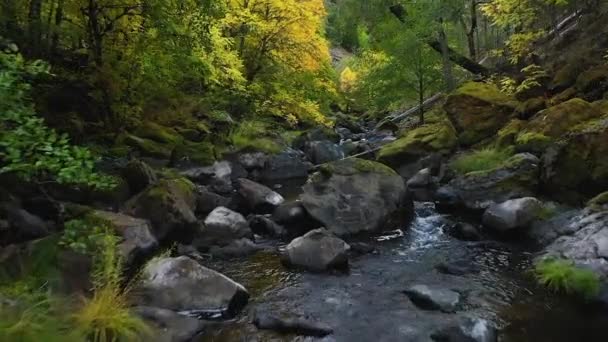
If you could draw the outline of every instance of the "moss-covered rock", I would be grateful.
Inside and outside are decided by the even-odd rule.
[[[527,100],[523,102],[517,107],[517,111],[521,119],[527,119],[531,117],[538,112],[547,108],[546,100],[542,97],[536,97]]]
[[[513,155],[502,164],[493,169],[471,172],[457,176],[446,185],[438,190],[438,201],[443,204],[455,206],[463,206],[469,209],[485,209],[493,204],[503,202],[510,199],[534,196],[539,188],[539,166],[540,162],[538,158],[528,153]]]
[[[608,188],[608,140],[608,115],[578,125],[565,137],[563,141],[547,150],[544,156],[543,180],[546,191],[565,201],[579,201],[598,194],[602,190]]]
[[[194,184],[187,179],[182,177],[171,179],[163,179],[128,202],[125,207],[125,211],[134,216],[147,219],[151,222],[155,235],[158,240],[171,240],[186,241],[191,238],[195,234],[198,227],[197,220],[194,214],[196,206],[196,188]]]
[[[458,133],[458,140],[462,145],[469,146],[479,142],[494,135],[512,118],[518,103],[515,99],[499,91],[495,86],[486,83],[468,82],[458,89],[447,98],[444,108],[452,124]]]
[[[608,205],[608,191],[607,191],[598,195],[587,202],[587,207],[594,208],[598,208],[603,207]]]
[[[601,113],[593,106],[589,103],[579,98],[575,98],[544,110],[535,115],[530,121],[522,132],[516,137],[516,143],[518,150],[523,151],[538,153],[542,152],[553,143],[561,138],[575,127],[580,124],[601,116]]]
[[[173,150],[173,146],[156,142],[152,140],[138,137],[134,135],[129,134],[125,134],[120,137],[117,141],[117,146],[121,146],[122,143],[134,148],[138,151],[144,156],[155,157],[153,158],[169,159]]]
[[[324,164],[319,167],[319,171],[326,176],[339,175],[347,176],[362,173],[372,173],[383,174],[389,176],[394,176],[398,174],[392,169],[384,164],[368,160],[357,158],[351,158]]]
[[[608,90],[608,65],[602,64],[590,69],[580,74],[577,79],[575,86],[579,93],[582,93],[587,100],[597,100],[601,98],[606,90]]]
[[[162,126],[156,123],[148,121],[142,124],[134,133],[135,136],[142,138],[148,139],[158,143],[172,145],[174,146],[183,142],[184,138],[174,129],[169,127]]]
[[[577,93],[577,90],[573,87],[571,87],[564,90],[553,97],[550,101],[550,105],[556,105],[569,100],[576,97]]]
[[[496,143],[496,147],[500,148],[504,148],[515,144],[515,140],[519,134],[525,126],[526,122],[518,119],[512,120],[498,132],[497,137]]]
[[[216,150],[213,144],[206,142],[195,142],[185,141],[184,143],[176,146],[171,157],[173,165],[182,161],[187,161],[205,166],[213,164],[216,160]]]
[[[568,63],[557,70],[554,75],[553,79],[550,84],[550,88],[554,91],[562,91],[572,86],[576,83],[578,77],[584,70],[584,65],[579,63]]]
[[[432,153],[436,153],[447,154],[453,151],[457,145],[457,139],[456,132],[449,122],[442,122],[440,123],[427,125],[405,132],[401,138],[383,147],[379,152],[377,160],[381,162],[395,167],[415,162],[422,157]]]

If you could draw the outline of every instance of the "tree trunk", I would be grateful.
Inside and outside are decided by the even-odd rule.
[[[476,61],[478,60],[477,55],[477,50],[475,42],[475,38],[477,30],[478,25],[477,16],[477,0],[471,0],[470,5],[471,25],[467,33],[467,38],[469,50],[469,56],[472,60]]]
[[[50,50],[51,56],[56,56],[57,50],[59,39],[59,31],[63,21],[63,14],[64,0],[58,0],[56,9],[55,14],[55,21],[51,41],[51,46]]]
[[[440,51],[442,56],[443,70],[443,74],[447,93],[455,89],[455,81],[453,76],[449,49],[446,35],[442,25],[443,21],[440,19],[441,28],[439,30],[438,34],[438,38],[440,46]]]
[[[422,125],[424,124],[424,112],[425,114],[424,105],[424,101],[425,103],[424,97],[425,89],[424,85],[424,81],[421,76],[419,79],[419,124]]]
[[[41,47],[41,31],[42,25],[41,18],[42,0],[31,0],[30,2],[28,18],[28,26],[29,50],[30,54],[37,57],[40,51]]]

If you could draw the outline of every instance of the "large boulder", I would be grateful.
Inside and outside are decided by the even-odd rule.
[[[571,130],[575,126],[591,119],[600,117],[600,112],[588,102],[578,98],[575,98],[544,110],[535,115],[520,132],[515,140],[518,150],[541,153],[553,143]]]
[[[343,268],[348,266],[348,253],[350,246],[345,242],[324,229],[317,229],[311,231],[304,235],[293,240],[285,249],[287,260],[289,264],[295,266],[318,272],[325,271],[334,268]]]
[[[312,164],[305,161],[303,153],[295,150],[290,149],[288,150],[273,156],[269,159],[261,173],[261,179],[268,182],[280,181],[290,179],[306,178],[310,169],[312,168]]]
[[[319,228],[321,224],[309,215],[306,209],[303,205],[301,201],[293,201],[289,202],[286,202],[278,206],[274,211],[271,219],[285,228],[285,232],[288,236],[295,237],[300,236],[313,229]]]
[[[498,333],[496,328],[488,321],[484,319],[466,317],[451,325],[437,330],[431,333],[431,340],[438,342],[498,342]]]
[[[224,207],[218,207],[211,212],[204,221],[205,228],[200,237],[198,237],[196,242],[199,247],[205,246],[208,247],[213,245],[224,246],[229,244],[233,241],[243,238],[252,238],[253,236],[252,232],[245,218],[240,214]]]
[[[208,188],[204,186],[197,186],[196,214],[205,217],[210,213],[217,207],[225,207],[233,209],[234,203],[233,198],[220,195],[208,190]]]
[[[436,200],[441,204],[452,206],[462,206],[474,210],[485,209],[494,204],[517,198],[534,196],[539,186],[539,159],[534,155],[527,153],[514,155],[497,168],[484,171],[477,171],[458,175],[447,184],[439,189],[436,194]]]
[[[5,228],[0,230],[0,242],[6,244],[36,239],[49,235],[51,227],[43,220],[39,217],[18,206],[13,203],[0,203],[0,217],[7,218],[4,221]]]
[[[173,179],[164,179],[132,199],[125,206],[125,212],[136,217],[147,219],[151,222],[155,235],[158,240],[174,239],[181,241],[186,241],[192,238],[193,234],[198,231],[199,226],[196,218],[194,212],[196,208],[196,188],[193,183],[184,178],[177,178]]]
[[[543,158],[542,178],[544,190],[559,199],[565,201],[579,201],[596,195],[604,189],[608,188],[608,141],[608,115],[604,113],[604,116],[581,124],[572,129],[563,141],[548,149]]]
[[[499,89],[492,85],[486,83],[474,82],[468,82],[448,96],[444,108],[452,124],[458,133],[458,138],[460,143],[465,146],[469,146],[482,141],[493,136],[511,119],[518,105],[517,101],[503,93]]]
[[[244,205],[249,212],[264,214],[268,214],[273,212],[275,208],[284,202],[284,198],[279,194],[267,187],[263,185],[244,178],[237,179],[237,187],[239,195],[240,195]]]
[[[152,229],[148,221],[119,213],[96,210],[88,213],[86,218],[105,222],[107,227],[113,230],[116,235],[121,237],[118,247],[121,255],[126,264],[129,265],[141,260],[152,253],[158,246],[158,242],[152,233]]]
[[[201,265],[189,257],[183,256],[174,258],[157,258],[152,260],[144,267],[141,277],[140,289],[141,297],[139,301],[144,305],[176,311],[190,311],[201,313],[215,311],[224,312],[231,316],[239,312],[247,303],[249,295],[244,287],[225,276]]]
[[[427,125],[405,132],[402,137],[397,140],[386,145],[380,149],[378,156],[378,161],[399,169],[399,173],[406,178],[410,177],[422,168],[417,162],[422,158],[434,153],[444,155],[451,153],[457,147],[457,139],[456,132],[449,122],[444,122],[440,123]]]
[[[303,205],[312,217],[323,224],[328,230],[340,236],[368,232],[380,231],[395,214],[411,214],[411,208],[405,209],[406,205],[412,206],[411,199],[406,200],[406,191],[403,179],[394,171],[381,163],[354,158],[322,165],[317,173],[311,176],[303,188],[303,193],[300,198]]]
[[[589,268],[593,270],[605,280],[608,280],[608,204],[596,205],[591,201],[588,207],[583,210],[579,215],[570,219],[569,223],[565,224],[565,228],[560,230],[561,236],[554,240],[550,245],[545,248],[545,252],[548,256],[567,259],[573,261],[576,266]]]
[[[492,205],[484,212],[482,220],[484,226],[495,231],[503,233],[517,229],[526,228],[536,219],[537,219],[542,208],[542,202],[535,198],[531,197],[526,197],[506,201],[501,203]]]
[[[231,193],[233,189],[232,182],[235,179],[241,176],[245,176],[248,174],[243,168],[241,173],[237,174],[238,169],[236,168],[234,164],[228,161],[221,161],[219,162],[215,162],[213,165],[205,167],[197,167],[186,170],[181,173],[185,177],[199,184],[206,185],[211,191],[223,194],[227,194]]]

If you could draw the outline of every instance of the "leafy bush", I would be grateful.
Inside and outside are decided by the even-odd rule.
[[[59,134],[45,125],[43,119],[36,116],[32,102],[29,97],[31,87],[28,80],[40,75],[49,74],[49,66],[40,61],[26,62],[20,54],[0,52],[0,173],[14,173],[27,180],[55,181],[61,183],[71,183],[87,185],[100,188],[110,188],[115,185],[112,179],[94,172],[95,159],[88,149],[71,145],[66,134]]]
[[[488,148],[476,151],[475,151],[462,155],[452,162],[452,168],[462,174],[478,171],[490,170],[501,166],[512,154],[511,150],[505,149]]]
[[[594,297],[599,293],[600,287],[600,283],[598,275],[589,270],[576,267],[572,262],[566,260],[554,259],[545,259],[536,264],[535,269],[536,278],[539,283],[554,291],[577,295],[590,299]]]
[[[76,219],[68,221],[64,224],[64,230],[59,245],[79,253],[93,255],[99,251],[103,244],[103,240],[108,233],[109,229],[106,222],[104,222],[90,218],[84,219]]]

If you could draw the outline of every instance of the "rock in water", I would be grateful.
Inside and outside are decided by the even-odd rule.
[[[516,229],[528,227],[537,217],[542,207],[542,203],[538,199],[531,197],[525,197],[527,198],[522,198],[510,200],[490,206],[483,215],[482,221],[485,226],[499,232],[506,232]]]
[[[143,306],[139,306],[132,309],[136,314],[153,326],[157,328],[156,333],[154,337],[154,341],[161,342],[185,342],[190,341],[199,333],[203,331],[205,323],[198,319],[182,315],[170,310],[152,307]]]
[[[254,317],[253,322],[258,329],[264,329],[273,330],[282,333],[309,336],[322,337],[330,334],[334,331],[329,326],[323,323],[315,322],[301,318],[283,318],[271,313],[256,310]]]
[[[216,245],[223,246],[227,245],[233,241],[244,237],[249,238],[253,237],[251,230],[245,218],[240,214],[224,207],[218,207],[211,212],[204,221],[205,228],[197,243],[207,246]]]
[[[323,224],[327,229],[339,236],[378,231],[383,228],[386,223],[397,214],[411,215],[413,205],[411,199],[406,200],[406,192],[403,180],[397,173],[390,168],[380,163],[354,158],[352,158],[322,165],[317,173],[310,177],[308,181],[303,187],[304,192],[300,198],[303,205],[312,217]],[[406,205],[411,208],[405,210]]]
[[[302,267],[308,270],[320,272],[333,268],[342,268],[348,266],[348,253],[350,246],[342,240],[334,236],[325,229],[317,229],[307,233],[303,236],[295,239],[286,247],[286,255],[289,263],[294,266]]]
[[[275,208],[284,202],[284,198],[279,194],[265,186],[247,179],[242,178],[237,180],[238,192],[248,210],[255,213],[262,214],[268,214],[273,212]]]
[[[312,141],[307,143],[306,144],[305,149],[308,159],[317,165],[337,160],[344,158],[344,153],[339,145],[333,143],[329,141]]]
[[[225,312],[231,316],[239,312],[247,303],[249,295],[244,287],[225,276],[213,270],[206,268],[195,261],[185,256],[174,258],[160,258],[151,260],[144,268],[141,281],[142,305],[157,307],[177,311],[193,311],[197,312],[214,311]]]
[[[274,182],[289,179],[304,178],[308,176],[308,172],[311,168],[312,164],[305,162],[302,153],[294,150],[289,150],[271,157],[270,159],[266,164],[261,174],[261,178],[269,182]]]
[[[444,312],[454,312],[457,306],[460,302],[460,293],[448,289],[426,286],[428,285],[415,285],[404,291],[414,304],[423,309],[434,310],[440,310]]]
[[[487,320],[471,318],[466,318],[456,325],[447,327],[436,331],[431,334],[432,341],[441,342],[497,342],[497,331]]]

